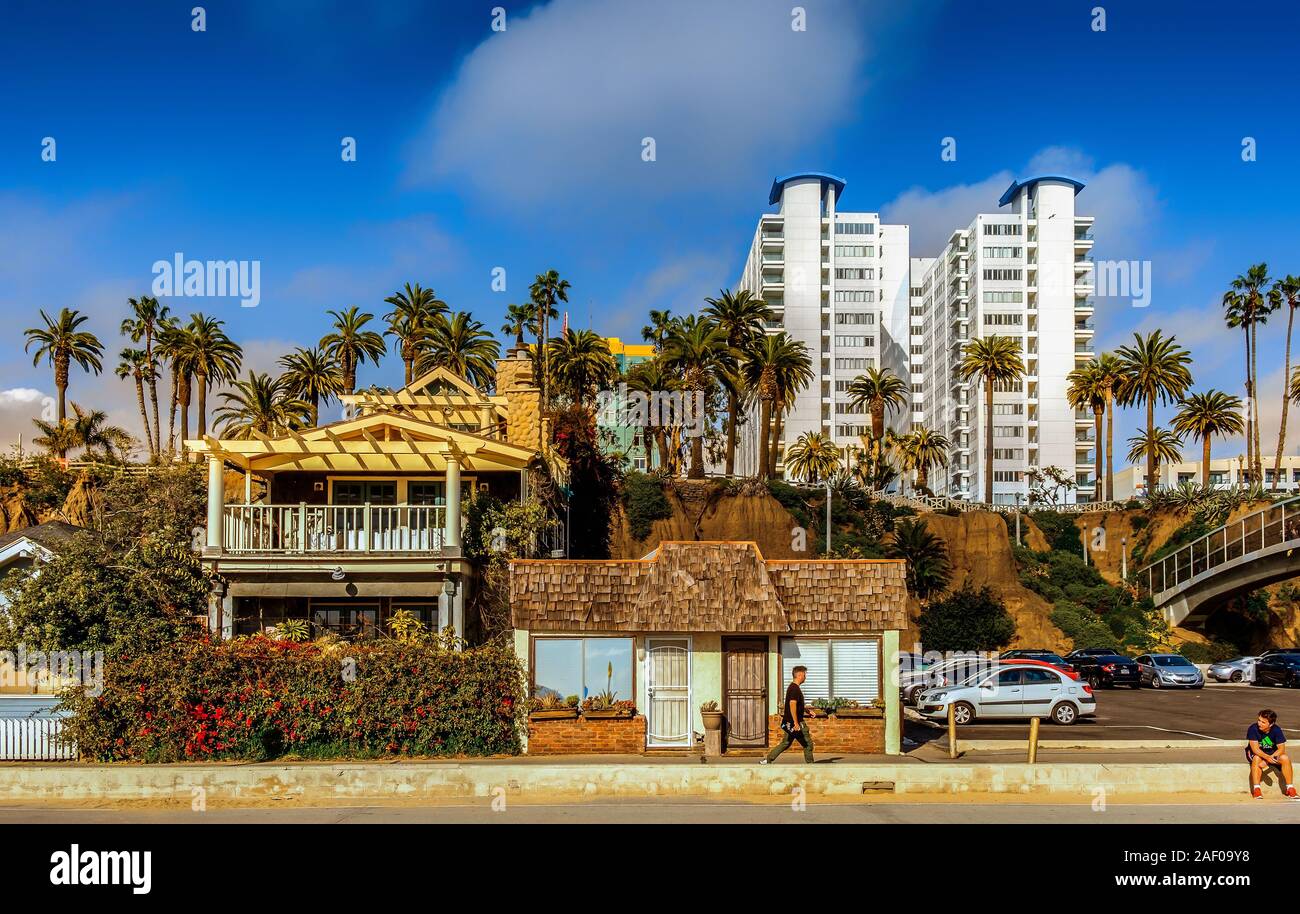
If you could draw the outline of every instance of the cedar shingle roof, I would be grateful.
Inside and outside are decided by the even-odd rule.
[[[754,542],[664,542],[652,557],[641,560],[580,561],[568,560],[520,560],[511,563],[511,602],[514,627],[537,631],[652,631],[691,632],[881,631],[906,627],[905,565],[901,560],[765,560]]]

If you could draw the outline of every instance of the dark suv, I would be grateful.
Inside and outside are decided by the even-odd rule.
[[[1081,655],[1077,653],[1069,655],[1074,664],[1076,672],[1094,688],[1126,685],[1134,689],[1141,688],[1141,672],[1137,663],[1132,659],[1115,653]]]

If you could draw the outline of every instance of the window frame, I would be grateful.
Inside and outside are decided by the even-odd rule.
[[[828,685],[833,686],[833,665],[829,641],[861,641],[874,642],[877,654],[876,700],[885,701],[884,681],[885,677],[885,661],[883,649],[883,636],[878,634],[858,633],[837,633],[835,634],[779,635],[775,644],[778,676],[778,689],[784,694],[784,686],[789,681],[785,668],[785,657],[781,647],[784,640],[827,642],[827,661]],[[838,697],[831,693],[830,698]]]
[[[623,640],[631,642],[631,694],[626,698],[636,704],[638,715],[645,712],[639,707],[638,694],[639,682],[638,677],[639,655],[641,650],[638,635],[630,633],[599,632],[597,633],[558,633],[530,634],[529,643],[528,674],[528,695],[530,699],[536,695],[536,645],[539,640]],[[582,676],[585,681],[585,649]],[[580,702],[583,696],[579,694]],[[625,700],[621,696],[618,700]]]

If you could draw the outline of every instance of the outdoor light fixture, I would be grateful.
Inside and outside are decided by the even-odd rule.
[[[449,578],[444,581],[443,588],[443,592],[449,597],[454,596],[456,589],[456,582]]]
[[[346,577],[342,566],[335,566],[330,573],[331,579],[335,581],[342,581]]]

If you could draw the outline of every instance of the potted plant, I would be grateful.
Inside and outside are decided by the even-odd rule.
[[[607,691],[591,697],[582,702],[581,709],[584,718],[593,719],[626,718],[634,716],[636,711],[634,702],[627,700],[618,700],[615,692]]]
[[[576,696],[572,696],[573,705],[560,697],[557,693],[549,692],[542,696],[533,698],[530,703],[530,719],[537,720],[562,719],[574,719],[578,717],[578,710],[576,706]]]
[[[842,704],[835,709],[835,716],[843,718],[878,718],[883,716],[883,703],[877,708],[875,701],[871,705],[861,706],[858,702],[851,700],[842,700]]]
[[[836,698],[829,698],[817,699],[812,703],[810,716],[815,717],[828,717],[835,713],[840,709],[850,703],[848,699]]]
[[[703,703],[700,708],[704,728],[707,730],[720,730],[723,724],[724,714],[720,709],[717,701],[710,700]]]

